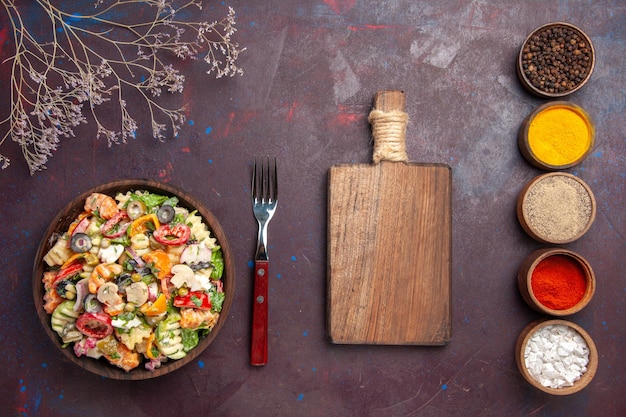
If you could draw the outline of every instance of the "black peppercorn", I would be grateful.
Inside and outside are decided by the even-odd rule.
[[[550,94],[563,94],[576,88],[587,76],[591,69],[592,51],[585,38],[576,28],[565,25],[551,25],[539,30],[529,37],[520,54],[521,71],[529,83],[537,89]]]

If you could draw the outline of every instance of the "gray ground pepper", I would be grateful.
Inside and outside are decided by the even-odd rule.
[[[528,226],[539,236],[549,241],[559,242],[571,239],[583,232],[591,220],[592,212],[592,200],[587,190],[581,183],[570,177],[558,175],[544,177],[532,185],[528,191],[522,207]]]

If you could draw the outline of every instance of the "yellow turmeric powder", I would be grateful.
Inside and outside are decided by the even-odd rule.
[[[563,105],[548,107],[537,114],[530,123],[528,130],[528,143],[530,150],[536,159],[545,164],[555,166],[568,165],[574,163],[584,156],[592,146],[593,136],[593,128],[589,119],[582,110]]]

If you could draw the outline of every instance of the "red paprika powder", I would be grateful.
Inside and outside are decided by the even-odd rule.
[[[549,308],[556,310],[565,310],[573,307],[583,298],[587,285],[587,281],[585,273],[581,265],[574,259],[565,255],[552,255],[540,261],[533,270],[531,278],[531,283],[532,291],[534,295],[540,303]]]

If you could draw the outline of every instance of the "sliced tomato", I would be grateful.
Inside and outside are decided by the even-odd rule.
[[[173,246],[178,246],[183,244],[187,242],[191,235],[191,231],[190,227],[184,224],[178,224],[172,227],[168,224],[165,224],[156,229],[153,235],[156,240],[160,243],[164,245]]]
[[[101,312],[99,313],[84,313],[80,316],[78,318],[76,322],[76,327],[80,332],[89,337],[92,337],[96,339],[101,339],[110,335],[113,333],[113,327],[111,323],[111,318],[106,314]]]

